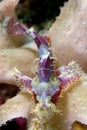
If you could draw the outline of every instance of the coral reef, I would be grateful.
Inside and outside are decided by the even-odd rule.
[[[87,70],[87,51],[87,21],[87,13],[86,15],[87,9],[87,4],[86,0],[84,0],[84,2],[81,0],[69,0],[65,5],[63,9],[61,9],[61,13],[59,17],[57,17],[55,22],[53,24],[49,31],[49,36],[51,40],[52,45],[55,51],[54,52],[57,58],[58,58],[58,62],[59,66],[63,65],[64,64],[68,64],[68,61],[69,63],[71,59],[76,61],[83,67],[86,72]]]
[[[77,121],[82,123],[85,124],[87,123],[87,119],[85,118],[87,105],[86,104],[86,100],[84,99],[87,92],[87,74],[85,74],[81,67],[75,62],[74,61],[70,62],[67,66],[62,66],[57,69],[55,67],[55,57],[53,56],[51,47],[49,41],[47,37],[38,35],[39,34],[30,29],[26,29],[22,24],[20,24],[13,20],[13,25],[17,26],[13,26],[9,25],[13,18],[10,18],[7,24],[7,31],[9,35],[25,35],[28,37],[32,37],[32,38],[35,42],[39,51],[38,67],[34,78],[30,77],[29,77],[25,75],[15,68],[15,69],[10,72],[11,76],[15,81],[18,88],[19,86],[19,93],[15,96],[12,98],[7,100],[6,103],[2,104],[0,108],[0,112],[1,118],[0,122],[1,126],[1,130],[7,124],[8,126],[8,121],[12,122],[21,118],[23,118],[27,120],[27,124],[26,129],[31,130],[43,130],[47,129],[48,130],[52,129],[56,130],[60,129],[61,130],[68,130],[72,129],[72,127],[73,123]],[[17,107],[18,111],[16,111],[16,107]],[[19,124],[18,120],[16,123]],[[8,109],[8,112],[5,110]],[[12,29],[11,31],[9,30]]]
[[[0,40],[1,38],[0,43],[0,83],[9,83],[13,84],[13,82],[9,76],[9,72],[14,66],[18,68],[21,71],[27,75],[28,75],[32,76],[33,74],[32,64],[34,64],[33,61],[38,55],[36,51],[34,51],[34,49],[27,47],[29,48],[25,47],[22,46],[29,42],[29,39],[26,38],[26,36],[20,35],[16,35],[10,36],[6,31],[6,29],[7,23],[10,17],[15,18],[17,21],[17,15],[16,17],[15,9],[19,1],[20,0],[4,0],[0,2]],[[28,69],[29,71],[29,72],[27,71]]]
[[[86,47],[86,13],[85,15],[86,9],[86,0],[82,1],[74,0],[70,0],[61,11],[60,15],[50,29],[47,36],[38,34],[33,28],[27,28],[24,24],[19,22],[15,12],[15,8],[17,7],[19,0],[4,0],[0,2],[0,9],[1,13],[0,22],[0,35],[1,39],[0,44],[0,101],[0,130],[5,130],[9,129],[18,130],[78,130],[83,130],[87,129],[87,106],[86,102],[87,92],[87,75],[86,70],[87,72],[86,64],[87,66]],[[34,60],[37,61],[37,64],[34,64]],[[58,65],[56,64],[58,59]]]

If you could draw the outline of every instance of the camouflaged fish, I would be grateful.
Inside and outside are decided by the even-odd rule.
[[[62,113],[58,110],[57,104],[58,106],[58,101],[61,91],[65,89],[68,87],[80,78],[82,74],[82,70],[76,62],[72,61],[66,66],[62,66],[57,69],[55,67],[55,58],[52,53],[52,51],[48,38],[44,36],[40,36],[37,32],[30,30],[32,29],[27,29],[21,24],[17,22],[12,18],[9,18],[7,24],[7,33],[10,35],[25,35],[32,38],[37,46],[39,54],[38,66],[36,74],[36,76],[32,78],[27,76],[18,71],[16,67],[14,71],[13,70],[13,74],[16,79],[17,85],[21,89],[26,88],[27,90],[27,91],[31,92],[34,98],[35,105],[33,107],[31,112],[33,116],[32,117],[31,126],[29,126],[28,130],[53,130],[51,127],[51,124],[49,127],[49,122],[55,119],[54,116],[60,114],[58,113]],[[55,129],[54,127],[54,130],[58,130],[59,129]]]

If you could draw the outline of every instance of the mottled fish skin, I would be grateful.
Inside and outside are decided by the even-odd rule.
[[[25,87],[30,88],[32,86],[31,92],[32,90],[35,95],[36,95],[36,99],[39,101],[38,97],[40,98],[40,102],[46,103],[46,100],[49,99],[51,101],[52,96],[56,93],[58,92],[56,91],[60,91],[59,84],[60,84],[58,79],[55,77],[54,72],[55,74],[54,65],[54,61],[52,53],[50,49],[48,41],[46,37],[40,36],[37,32],[25,29],[22,24],[19,23],[14,20],[15,19],[10,18],[7,25],[7,31],[9,35],[26,35],[28,37],[32,37],[34,40],[36,44],[39,51],[39,61],[38,65],[37,76],[36,76],[38,80],[35,80],[27,77],[22,74],[16,69],[17,75],[15,75],[17,82],[18,85],[21,86],[27,86]],[[37,91],[38,89],[38,93]],[[51,98],[48,98],[49,97]]]
[[[71,62],[66,66],[62,66],[57,69],[54,68],[54,60],[53,55],[48,42],[47,38],[39,35],[37,32],[33,31],[30,29],[25,29],[22,25],[18,23],[16,25],[16,21],[14,19],[12,25],[10,28],[10,26],[9,21],[7,25],[7,31],[9,35],[27,35],[25,36],[30,37],[33,39],[37,46],[39,53],[38,69],[37,70],[36,75],[34,78],[30,78],[30,77],[24,75],[16,69],[13,72],[14,77],[16,78],[17,86],[22,89],[23,88],[25,88],[33,94],[35,101],[35,105],[33,110],[32,111],[37,120],[33,123],[34,127],[33,129],[36,127],[35,124],[36,123],[38,127],[37,126],[37,130],[43,126],[41,126],[41,122],[42,122],[46,123],[49,120],[55,115],[58,115],[59,112],[57,107],[56,104],[57,103],[58,105],[58,98],[60,95],[62,90],[63,90],[68,87],[76,81],[82,76],[82,70],[77,63],[73,61]],[[10,32],[11,27],[14,28]],[[12,22],[12,20],[10,19],[11,20],[10,22]],[[9,27],[8,25],[9,24]]]

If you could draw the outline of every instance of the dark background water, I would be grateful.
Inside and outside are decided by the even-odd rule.
[[[21,21],[31,25],[39,25],[50,20],[55,20],[56,16],[58,16],[60,13],[60,7],[63,7],[65,2],[69,1],[67,0],[20,0],[19,4],[16,10],[18,16]]]

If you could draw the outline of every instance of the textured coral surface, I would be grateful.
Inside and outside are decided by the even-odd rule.
[[[87,70],[87,37],[87,12],[87,1],[85,0],[84,1],[80,0],[69,0],[65,5],[63,9],[61,9],[61,13],[59,17],[58,16],[56,20],[53,24],[49,31],[49,35],[52,43],[52,45],[55,51],[55,55],[57,56],[58,60],[59,67],[60,66],[63,64],[67,64],[71,59],[76,61],[83,67],[86,72]]]
[[[6,130],[10,129],[15,130],[87,130],[87,105],[86,101],[87,97],[87,55],[87,46],[86,42],[87,40],[86,36],[87,32],[86,22],[87,18],[86,12],[87,8],[86,9],[87,4],[86,0],[82,1],[83,0],[69,0],[69,2],[65,4],[65,7],[61,11],[60,15],[53,24],[48,33],[49,37],[40,35],[33,29],[29,29],[22,24],[17,22],[18,20],[15,11],[15,9],[19,1],[20,0],[3,0],[0,4],[0,13],[1,11],[0,20],[0,66],[0,130]],[[34,60],[37,61],[38,64],[34,63]],[[56,62],[58,61],[58,67]]]

